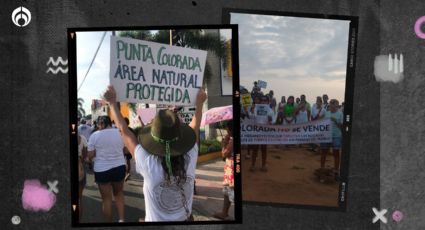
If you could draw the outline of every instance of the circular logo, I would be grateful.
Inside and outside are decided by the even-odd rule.
[[[161,183],[154,188],[154,192],[156,201],[156,203],[161,210],[167,213],[176,213],[184,209],[185,204],[190,195],[193,190],[193,178],[188,177],[183,185],[178,186],[175,182],[171,183],[165,181]]]
[[[14,216],[11,218],[11,222],[15,225],[16,225],[20,224],[21,220],[21,218],[20,217],[15,215],[16,216]]]
[[[31,15],[30,11],[26,8],[21,6],[21,7],[16,8],[12,13],[11,17],[14,24],[19,27],[24,27],[28,25],[30,23],[31,19]]]

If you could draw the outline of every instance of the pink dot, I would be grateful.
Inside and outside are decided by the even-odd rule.
[[[394,221],[399,222],[403,219],[403,213],[400,211],[397,210],[393,212],[392,217]]]
[[[22,204],[24,209],[30,211],[43,211],[47,212],[52,208],[56,201],[56,197],[55,194],[48,190],[46,186],[42,185],[39,180],[25,180],[24,185],[22,196]]]

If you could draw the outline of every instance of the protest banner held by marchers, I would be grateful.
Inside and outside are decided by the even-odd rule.
[[[193,49],[174,46],[134,39],[121,37],[111,36],[110,61],[110,82],[114,87],[117,93],[117,101],[137,103],[145,103],[175,105],[195,105],[197,93],[202,86],[204,70],[206,61],[207,51]]]
[[[301,124],[287,125],[267,125],[255,124],[251,119],[243,119],[241,125],[241,144],[295,144],[318,143],[327,143],[332,142],[332,136],[331,119],[325,119]]]

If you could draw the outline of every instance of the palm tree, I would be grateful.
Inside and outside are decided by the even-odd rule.
[[[122,31],[124,32],[120,32],[119,35],[121,37],[128,37],[136,39],[151,41],[153,41],[153,36],[151,32],[149,31]]]
[[[137,105],[136,103],[127,103],[128,108],[134,113],[136,114],[137,113],[136,109]]]
[[[79,118],[83,118],[85,115],[86,114],[84,108],[83,110],[84,99],[82,98],[78,98],[77,101],[78,105],[78,109],[77,110],[78,116]]]
[[[224,68],[228,67],[227,66],[226,49],[226,41],[215,34],[207,33],[203,30],[172,30],[172,44],[176,46],[210,51],[214,53],[217,57],[223,61]],[[160,43],[169,44],[170,39],[170,35],[168,30],[161,30],[153,37],[155,41]],[[211,66],[207,59],[207,61],[204,72],[204,81],[208,82],[211,78],[212,74]]]

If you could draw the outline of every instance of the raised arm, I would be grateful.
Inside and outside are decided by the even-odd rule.
[[[132,155],[134,158],[134,151],[138,143],[136,138],[134,134],[131,132],[126,123],[118,108],[116,101],[116,93],[113,87],[112,86],[108,86],[107,90],[104,94],[103,96],[109,105],[111,114],[111,117],[115,122],[116,127],[121,131],[121,135],[124,143],[128,150]]]
[[[203,104],[205,101],[207,97],[207,96],[204,90],[202,89],[200,89],[197,95],[196,101],[195,114],[192,119],[191,123],[188,125],[195,131],[196,137],[196,143],[200,142],[199,141],[199,133],[200,125],[202,118],[202,110]]]

